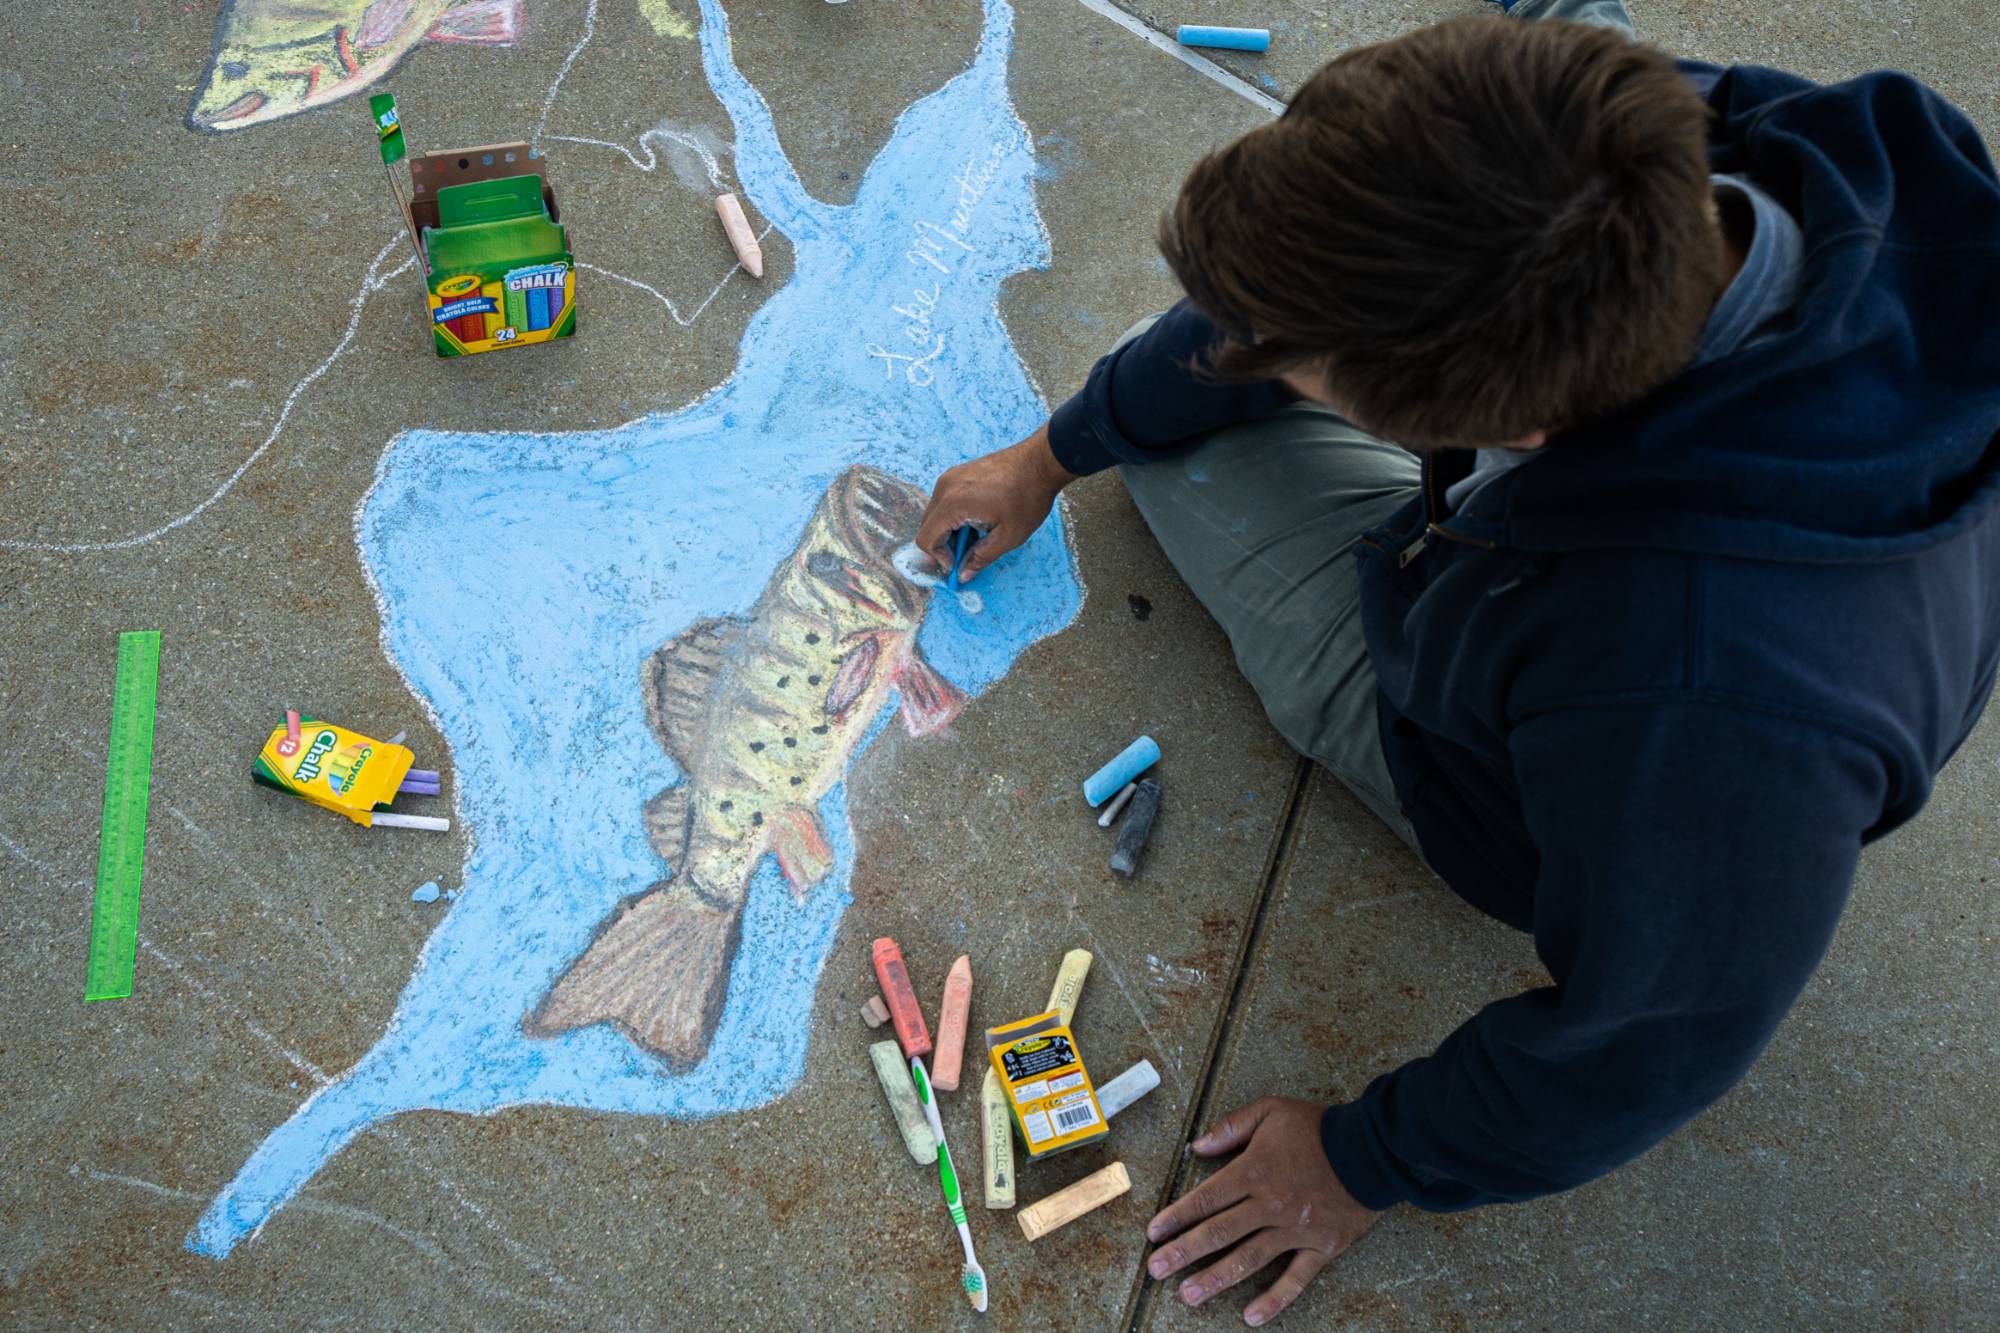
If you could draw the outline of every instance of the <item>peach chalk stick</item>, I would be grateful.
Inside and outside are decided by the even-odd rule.
[[[716,200],[716,208],[728,239],[742,266],[752,277],[761,278],[763,270],[761,248],[754,231],[734,193],[720,195]]]
[[[872,960],[879,984],[904,1055],[911,1060],[931,1054],[932,1043],[898,946],[892,937],[880,937],[872,942]]]
[[[982,1088],[982,1173],[985,1206],[989,1209],[1011,1209],[1016,1202],[1011,1111],[1007,1094],[995,1072],[989,1067],[986,1071]]]
[[[1045,1009],[1057,1011],[1063,1024],[1067,1026],[1072,1022],[1084,983],[1093,961],[1093,956],[1088,950],[1077,948],[1065,954]]]
[[[1049,1196],[1022,1209],[1016,1217],[1027,1241],[1033,1242],[1128,1192],[1132,1184],[1123,1162],[1114,1162],[1100,1170]]]
[[[869,997],[861,1010],[861,1015],[869,1028],[878,1028],[889,1020],[889,1011],[879,995]]]
[[[972,983],[969,956],[961,955],[954,963],[947,977],[941,1009],[930,1081],[935,1088],[946,1091],[957,1091],[960,1080]]]
[[[872,1043],[868,1053],[909,1155],[920,1165],[935,1164],[938,1154],[937,1142],[919,1103],[908,1066],[896,1041]]]

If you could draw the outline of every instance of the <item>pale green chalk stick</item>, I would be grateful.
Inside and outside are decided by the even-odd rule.
[[[890,1040],[870,1044],[869,1054],[880,1083],[910,1156],[919,1164],[935,1164],[938,1155],[937,1143],[918,1100],[898,1042]]]

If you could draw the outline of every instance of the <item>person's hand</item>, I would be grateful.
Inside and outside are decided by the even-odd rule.
[[[915,544],[937,562],[941,571],[949,571],[954,560],[949,535],[962,526],[975,525],[986,533],[968,552],[959,578],[962,583],[1001,556],[1025,542],[1047,517],[1058,492],[1076,477],[1054,459],[1045,424],[1021,442],[948,469],[939,477],[920,525]]]
[[[1156,1280],[1165,1278],[1213,1255],[1221,1257],[1181,1284],[1180,1297],[1192,1307],[1250,1277],[1284,1254],[1293,1256],[1274,1283],[1245,1309],[1245,1322],[1254,1327],[1267,1322],[1292,1302],[1329,1262],[1362,1235],[1381,1214],[1354,1201],[1327,1162],[1318,1131],[1324,1106],[1300,1100],[1266,1097],[1232,1113],[1190,1145],[1196,1154],[1212,1158],[1240,1149],[1242,1154],[1153,1218],[1148,1226],[1148,1240],[1163,1243],[1150,1257],[1147,1270]]]

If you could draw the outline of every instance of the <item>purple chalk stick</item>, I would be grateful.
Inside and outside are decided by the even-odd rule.
[[[441,794],[441,785],[436,782],[423,782],[406,779],[399,787],[398,794],[435,796]]]
[[[440,782],[440,772],[432,770],[425,770],[413,768],[406,773],[406,780],[435,783]]]

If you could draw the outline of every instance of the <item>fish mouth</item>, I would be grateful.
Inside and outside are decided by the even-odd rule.
[[[241,121],[264,107],[269,100],[263,92],[253,91],[244,94],[226,106],[214,111],[195,110],[190,116],[190,123],[198,129],[209,130],[234,128],[234,122]]]

